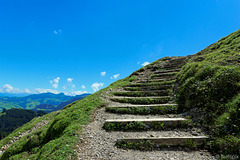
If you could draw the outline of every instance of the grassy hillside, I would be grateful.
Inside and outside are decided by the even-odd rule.
[[[81,125],[86,124],[93,120],[92,114],[96,109],[104,106],[105,104],[101,98],[102,93],[107,90],[111,88],[116,88],[127,84],[134,79],[134,75],[133,77],[124,79],[112,84],[107,88],[100,91],[81,100],[75,102],[67,106],[60,111],[50,113],[39,118],[35,119],[14,131],[14,132],[4,139],[0,141],[0,147],[10,143],[13,138],[16,137],[30,129],[37,124],[44,121],[49,121],[46,125],[35,131],[28,136],[22,138],[10,147],[1,155],[1,159],[7,159],[11,157],[11,159],[58,159],[56,160],[65,159],[74,159],[76,155],[74,151],[75,145],[79,140],[78,136],[81,132]]]
[[[205,114],[197,114],[198,117],[192,117],[193,120],[197,118],[197,124],[209,130],[210,140],[208,144],[210,151],[226,154],[239,154],[239,144],[240,140],[239,136],[240,112],[240,68],[239,64],[240,36],[240,30],[222,39],[218,42],[208,47],[195,55],[188,57],[188,63],[185,65],[177,76],[176,86],[174,91],[177,96],[177,100],[179,104],[179,109],[190,113],[197,108]],[[87,124],[93,120],[93,114],[95,110],[106,105],[101,98],[102,94],[107,90],[121,86],[127,86],[129,82],[134,80],[143,69],[139,69],[127,78],[118,81],[112,84],[108,87],[100,91],[81,100],[75,102],[67,106],[60,111],[53,112],[37,119],[35,119],[14,131],[11,135],[0,141],[0,148],[9,142],[20,134],[25,132],[40,122],[47,121],[48,123],[30,134],[22,138],[11,146],[1,155],[1,159],[75,159],[76,155],[74,150],[77,142],[81,141],[77,135],[81,134],[82,125]],[[144,67],[158,68],[161,62],[170,58],[166,57],[156,61]]]
[[[177,94],[178,96],[178,100],[181,110],[189,111],[194,108],[198,108],[204,111],[206,115],[201,115],[201,119],[200,124],[208,130],[212,138],[209,144],[211,151],[220,152],[224,154],[240,154],[240,102],[240,30],[231,34],[206,48],[190,58],[188,63],[184,66],[178,75],[177,80],[179,86]]]
[[[31,110],[19,109],[11,109],[4,111],[0,113],[0,139],[4,138],[5,137],[17,128],[28,122],[34,118],[35,117],[41,116],[45,114],[46,114],[46,112],[40,111],[37,113]]]
[[[48,93],[44,93],[42,94],[36,94],[23,97],[0,97],[0,111],[4,108],[8,109],[13,108],[19,108],[28,109],[41,110],[49,112],[52,111],[56,111],[55,107],[56,107],[63,102],[65,102],[75,98],[79,98],[80,99],[85,97],[89,94],[85,95],[75,96],[76,97],[71,96],[67,96],[62,93],[58,94]],[[37,107],[42,104],[45,104],[53,106],[52,108],[50,107],[51,108]]]

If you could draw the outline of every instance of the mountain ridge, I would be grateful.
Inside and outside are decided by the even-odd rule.
[[[7,109],[14,108],[33,109],[42,104],[47,104],[52,105],[57,107],[60,103],[70,100],[74,98],[80,97],[84,97],[90,94],[85,94],[74,96],[67,96],[63,93],[56,94],[50,93],[43,93],[41,94],[33,94],[21,97],[0,97],[0,107],[1,109],[5,108]]]

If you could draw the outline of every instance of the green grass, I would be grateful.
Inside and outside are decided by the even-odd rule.
[[[161,104],[169,102],[170,100],[174,100],[173,99],[172,97],[162,97],[160,98],[111,98],[112,101],[123,103],[139,104]]]
[[[70,146],[74,146],[78,140],[78,134],[81,130],[80,125],[86,124],[92,120],[91,115],[95,109],[100,107],[104,105],[104,103],[100,98],[99,93],[82,100],[81,103],[79,103],[65,107],[63,111],[58,113],[49,114],[38,119],[38,121],[46,119],[50,120],[49,124],[39,129],[33,133],[28,136],[21,139],[13,145],[7,150],[4,153],[1,157],[1,159],[7,159],[13,156],[15,158],[23,158],[26,152],[31,155],[29,156],[34,159],[36,158],[43,159],[68,159],[69,155],[73,155],[70,159],[76,156],[74,151],[74,147]],[[6,139],[0,142],[1,147],[8,138],[13,136],[17,136],[18,132],[24,131],[32,127],[35,123],[31,126],[31,122],[26,125],[15,131]],[[66,147],[68,144],[70,147]]]
[[[81,126],[87,124],[93,120],[93,114],[96,109],[104,106],[107,104],[100,98],[103,92],[109,89],[115,89],[121,86],[123,86],[136,79],[135,75],[118,81],[112,84],[109,87],[102,90],[79,101],[73,103],[67,106],[62,110],[57,112],[53,112],[49,114],[43,116],[38,119],[34,119],[30,122],[17,129],[7,137],[0,141],[0,148],[4,145],[9,143],[13,138],[26,131],[34,127],[38,122],[42,122],[44,120],[49,120],[49,123],[29,135],[22,138],[16,142],[10,147],[1,155],[0,159],[4,160],[9,159],[17,159],[15,160],[24,159],[53,159],[59,160],[72,159],[76,159],[75,147],[79,140],[79,135],[83,131]]]
[[[149,92],[140,91],[124,92],[112,92],[112,95],[117,96],[123,96],[134,97],[138,97],[153,96],[167,96],[169,95],[169,91],[167,90],[163,90],[161,91],[157,91],[151,92],[147,91]]]
[[[209,145],[210,150],[216,154],[221,154],[225,155],[230,154],[235,155],[240,155],[240,131],[239,126],[240,112],[239,108],[240,104],[240,36],[240,30],[236,31],[228,36],[223,38],[215,44],[211,45],[194,56],[190,58],[188,63],[182,68],[177,77],[177,83],[180,84],[177,100],[179,104],[179,109],[183,111],[187,111],[193,108],[201,108],[206,111],[201,121],[203,126],[210,136]]]
[[[162,106],[146,107],[106,107],[106,111],[108,112],[124,114],[136,114],[140,115],[157,114],[176,114],[178,111],[178,106],[174,106],[175,105],[171,106]]]

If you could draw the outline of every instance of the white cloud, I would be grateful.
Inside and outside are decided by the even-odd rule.
[[[104,72],[99,73],[101,74],[101,76],[105,76],[106,74],[105,70]]]
[[[110,78],[113,79],[117,79],[120,75],[121,74],[117,74],[115,75],[114,75]]]
[[[30,93],[32,92],[28,89],[23,90],[26,92],[24,93]]]
[[[55,30],[52,32],[56,35],[61,35],[62,34],[62,30],[60,29],[56,30]]]
[[[8,84],[6,84],[2,86],[0,90],[0,92],[5,93],[10,93],[14,91],[12,90],[14,90],[12,86]]]
[[[28,89],[20,90],[19,88],[15,88],[9,84],[6,84],[1,87],[0,88],[0,93],[30,93],[32,92]]]
[[[149,64],[150,64],[150,63],[146,61],[140,65],[145,66]]]
[[[8,84],[5,85],[0,88],[0,93],[13,93],[17,94],[20,93],[24,93],[37,94],[46,93],[51,92],[49,93],[59,94],[60,92],[56,90],[49,89],[37,88],[33,91],[29,90],[30,89],[26,89],[20,90],[19,88],[15,88]]]
[[[86,91],[76,91],[72,92],[64,92],[65,95],[73,96],[80,95],[88,92]]]
[[[73,78],[67,78],[67,81],[71,83],[73,80]]]
[[[85,85],[82,85],[81,88],[85,89],[86,88]]]
[[[141,61],[137,62],[137,65],[141,63],[139,62]]]
[[[104,83],[100,83],[96,82],[94,84],[93,83],[91,87],[95,93],[97,91],[102,87],[103,87]]]
[[[59,94],[60,92],[56,90],[48,89],[36,88],[35,90],[37,94],[46,93],[50,93]]]
[[[50,81],[50,83],[51,83],[53,88],[57,89],[58,87],[59,82],[60,78],[61,77],[59,77],[55,78],[55,79]]]

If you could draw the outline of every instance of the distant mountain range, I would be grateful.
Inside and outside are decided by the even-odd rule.
[[[8,135],[14,130],[19,127],[33,119],[34,117],[41,116],[50,112],[60,110],[64,107],[73,102],[84,98],[91,94],[85,94],[74,96],[67,96],[62,93],[58,94],[49,93],[45,93],[43,94],[39,94],[29,95],[22,97],[19,96],[19,94],[0,94],[0,140]],[[8,110],[3,110],[3,108],[7,109]],[[21,109],[16,109],[16,108],[20,108]],[[12,108],[14,109],[9,109]]]
[[[61,109],[66,105],[80,99],[84,98],[91,94],[85,94],[74,96],[67,96],[62,93],[58,94],[48,93],[44,93],[42,94],[38,94],[28,95],[23,97],[17,96],[19,97],[13,96],[11,93],[11,96],[6,96],[9,94],[0,94],[0,111],[4,108],[8,109],[13,108],[31,109],[36,111],[40,110],[44,111],[49,112],[55,111]]]
[[[35,111],[37,111],[35,112],[42,110],[40,111],[51,112],[55,111],[60,110],[69,104],[73,103],[74,102],[82,99],[88,96],[89,95],[91,94],[83,94],[81,95],[76,96],[69,100],[61,103],[59,105],[55,106],[51,104],[41,104],[32,109]]]
[[[33,94],[25,93],[0,93],[0,97],[22,97],[30,95],[31,95]]]

